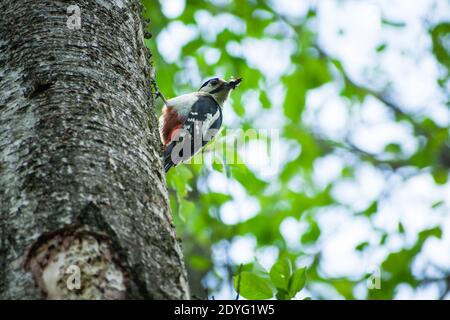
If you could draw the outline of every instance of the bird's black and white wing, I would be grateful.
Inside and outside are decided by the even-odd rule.
[[[166,173],[172,167],[181,162],[188,160],[193,156],[215,136],[221,127],[222,121],[222,110],[215,100],[210,95],[199,95],[197,100],[193,105],[183,125],[183,129],[179,133],[175,139],[168,145],[164,155],[164,165]]]

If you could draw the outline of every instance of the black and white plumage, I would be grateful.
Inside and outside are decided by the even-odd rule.
[[[164,167],[166,172],[172,167],[177,165],[178,163],[187,161],[204,147],[210,141],[215,137],[221,126],[223,117],[222,112],[223,104],[227,98],[230,91],[236,87],[241,81],[241,79],[226,81],[218,78],[214,78],[207,81],[200,87],[199,91],[179,96],[169,100],[163,99],[165,103],[162,114],[160,118],[160,130],[161,138],[165,148],[164,157]]]
[[[199,96],[197,101],[193,105],[190,112],[187,117],[177,137],[172,140],[167,147],[164,154],[164,167],[166,172],[174,165],[184,161],[188,160],[199,151],[210,141],[214,138],[221,126],[222,122],[222,112],[221,108],[213,98],[205,95],[206,96]]]

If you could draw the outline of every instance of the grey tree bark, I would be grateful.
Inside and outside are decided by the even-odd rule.
[[[162,151],[157,132],[157,123],[150,91],[151,71],[148,61],[150,55],[144,44],[144,28],[139,0],[0,0],[0,299],[117,299],[126,298],[149,299],[181,299],[189,297],[186,272],[171,217],[165,180],[160,157]]]

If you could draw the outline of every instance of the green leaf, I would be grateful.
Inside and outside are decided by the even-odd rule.
[[[405,232],[405,230],[403,225],[400,221],[398,224],[398,231],[400,234],[404,234]]]
[[[262,90],[261,89],[259,98],[263,108],[265,109],[269,109],[271,108],[271,104],[269,99],[265,90]]]
[[[434,178],[435,183],[442,185],[447,183],[449,173],[447,169],[439,168],[434,168],[432,172],[433,180]]]
[[[293,297],[300,291],[304,288],[306,281],[306,267],[302,267],[304,268],[297,269],[293,274],[290,280],[289,285],[289,294],[292,298]]]
[[[277,300],[290,300],[290,297],[287,291],[283,289],[278,289],[277,294],[276,292],[276,296]]]
[[[385,19],[382,19],[382,24],[388,26],[389,26],[397,28],[401,28],[406,26],[406,23],[402,22],[393,21]]]
[[[289,283],[291,275],[291,264],[289,260],[285,258],[278,260],[272,267],[270,271],[270,277],[272,281],[272,282],[276,288],[288,290],[289,286]]]
[[[316,242],[320,235],[321,231],[319,226],[312,218],[310,219],[309,220],[309,227],[308,231],[303,234],[301,238],[301,242],[305,244],[311,244],[315,242]]]
[[[381,236],[380,241],[381,242],[378,244],[383,245],[385,244],[388,237],[388,235],[385,231]]]
[[[223,172],[224,166],[223,164],[217,162],[213,162],[212,166],[214,170],[218,171],[219,172]]]
[[[369,246],[369,244],[366,240],[365,242],[363,242],[359,244],[355,247],[355,250],[360,251],[364,251],[365,248]]]
[[[261,277],[252,272],[245,271],[234,277],[234,282],[235,290],[238,291],[240,295],[247,299],[253,300],[268,299],[273,297],[272,289],[268,280]]]
[[[401,153],[402,150],[400,145],[396,143],[391,143],[389,144],[384,147],[385,152],[392,153],[396,154]]]
[[[380,44],[379,46],[377,46],[376,50],[377,52],[381,52],[385,50],[387,48],[387,44],[385,43]]]
[[[336,279],[331,281],[331,283],[339,294],[340,294],[347,300],[353,300],[354,298],[353,294],[354,282],[351,282],[353,281],[346,279],[342,278],[340,279]]]
[[[252,265],[252,269],[254,273],[264,278],[269,278],[269,272],[258,262],[260,261],[255,261]]]
[[[439,62],[445,66],[449,72],[450,70],[450,53],[448,45],[450,32],[450,22],[445,22],[435,26],[431,31],[431,35],[433,44],[433,52]]]
[[[362,212],[363,215],[367,217],[370,217],[378,211],[378,205],[377,201],[374,201],[367,209]]]
[[[437,226],[436,227],[425,230],[420,232],[419,235],[418,243],[420,247],[421,247],[427,238],[433,236],[439,239],[443,238],[442,237],[442,231],[441,227]]]
[[[441,206],[445,203],[442,199],[441,201],[438,201],[432,204],[432,208],[435,209]]]

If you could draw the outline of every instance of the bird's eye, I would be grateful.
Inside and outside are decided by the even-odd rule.
[[[218,83],[217,82],[216,80],[212,81],[209,83],[213,86],[214,86]]]

